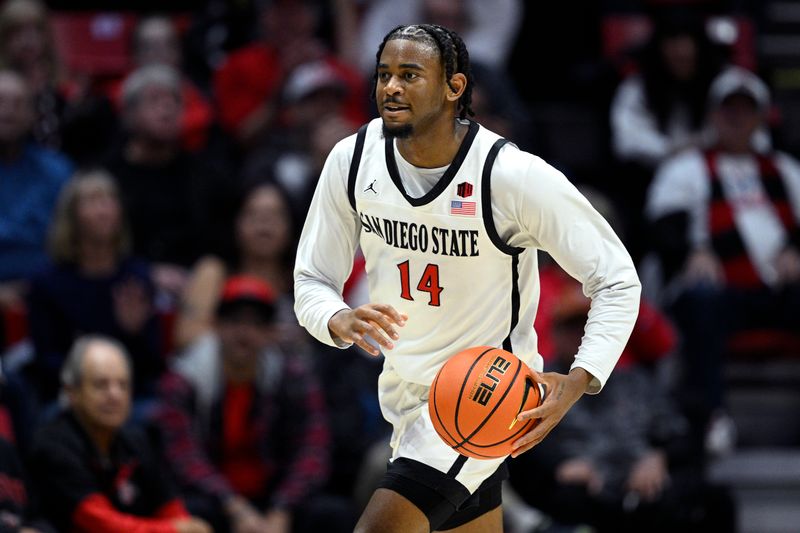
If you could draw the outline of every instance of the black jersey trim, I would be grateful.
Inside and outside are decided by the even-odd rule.
[[[353,210],[356,211],[355,192],[355,184],[363,151],[367,130],[369,123],[362,125],[358,131],[354,151],[349,170],[348,179],[348,196],[349,202]]]
[[[385,156],[387,169],[393,182],[397,188],[409,203],[415,207],[421,206],[429,203],[442,193],[452,181],[463,163],[476,136],[480,127],[475,121],[469,121],[469,128],[452,162],[439,181],[435,184],[433,188],[420,198],[414,198],[408,195],[401,181],[395,157],[393,137],[385,137]]]
[[[481,195],[481,206],[484,224],[488,236],[492,242],[500,251],[509,255],[519,255],[524,249],[511,246],[504,242],[498,233],[494,223],[492,212],[491,193],[491,179],[492,169],[497,156],[501,148],[510,141],[506,139],[502,138],[496,141],[487,155],[482,172]]]
[[[405,497],[428,517],[431,531],[449,530],[467,523],[497,507],[502,501],[502,481],[509,477],[507,461],[502,462],[494,473],[484,480],[474,493],[470,494],[466,487],[449,475],[419,461],[409,458],[401,457],[389,462],[386,472],[377,486],[395,492]]]
[[[503,342],[503,349],[509,352],[513,353],[513,347],[511,341],[511,336],[519,322],[520,301],[519,278],[519,254],[514,254],[512,261],[512,283],[511,306],[511,322],[508,335]]]
[[[447,473],[447,477],[455,478],[460,472],[469,457],[462,455],[460,455],[454,462],[451,466]]]

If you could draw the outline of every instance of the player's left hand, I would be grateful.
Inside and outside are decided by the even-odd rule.
[[[521,412],[516,418],[520,421],[525,421],[531,419],[540,419],[539,423],[529,432],[513,443],[512,457],[516,457],[540,443],[561,420],[566,413],[583,394],[592,378],[590,374],[580,367],[574,369],[567,375],[553,372],[545,373],[533,372],[535,380],[545,385],[547,393],[544,402],[540,406],[530,410]]]

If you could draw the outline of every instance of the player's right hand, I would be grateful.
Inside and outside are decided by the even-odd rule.
[[[333,338],[359,346],[371,355],[376,356],[380,355],[380,350],[367,340],[370,340],[382,347],[391,350],[394,346],[392,341],[400,338],[395,326],[403,327],[409,317],[404,313],[400,313],[389,304],[375,304],[369,303],[353,309],[345,309],[334,314],[329,321],[328,326]]]

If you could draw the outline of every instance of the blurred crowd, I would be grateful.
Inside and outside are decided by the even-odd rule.
[[[386,455],[388,428],[376,407],[381,359],[321,345],[298,327],[293,312],[293,253],[318,176],[332,147],[376,115],[370,94],[377,44],[396,24],[433,21],[464,36],[476,74],[473,103],[477,121],[561,168],[622,237],[640,269],[646,294],[634,333],[607,388],[599,397],[583,398],[541,446],[511,463],[508,530],[526,533],[513,511],[532,507],[558,532],[586,524],[600,531],[734,531],[737,511],[728,491],[704,478],[706,461],[736,447],[736,429],[725,405],[724,364],[733,344],[764,330],[772,349],[800,348],[800,165],[773,133],[777,110],[767,83],[754,72],[756,53],[734,21],[755,21],[744,2],[733,16],[726,2],[524,2],[520,0],[208,0],[191,11],[179,2],[163,13],[135,1],[116,14],[40,0],[4,0],[0,10],[0,531],[280,532],[351,531]],[[540,306],[536,326],[546,371],[567,367],[579,344],[590,303],[554,261],[542,254]],[[574,110],[587,108],[604,116],[594,141],[607,155],[588,165]],[[344,297],[355,306],[366,301],[362,261],[356,260]],[[712,30],[713,17],[729,16],[733,34]]]

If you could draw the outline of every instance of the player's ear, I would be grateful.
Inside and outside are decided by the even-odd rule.
[[[467,85],[467,81],[466,76],[462,73],[455,73],[450,79],[447,89],[447,99],[450,101],[457,101],[462,96]]]

